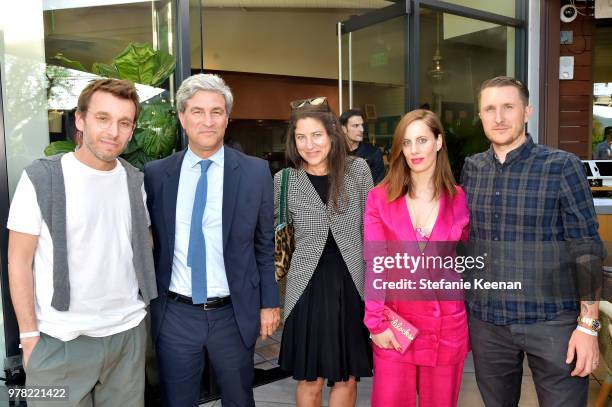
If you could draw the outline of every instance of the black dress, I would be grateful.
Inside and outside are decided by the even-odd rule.
[[[283,331],[279,363],[282,369],[291,372],[295,380],[315,381],[319,376],[328,379],[328,385],[332,386],[335,381],[346,381],[352,376],[356,378],[372,376],[372,358],[367,329],[363,323],[364,306],[332,234],[329,229],[325,247],[314,273],[305,290],[287,318]],[[323,202],[327,202],[328,176],[315,176],[308,174],[309,178]]]

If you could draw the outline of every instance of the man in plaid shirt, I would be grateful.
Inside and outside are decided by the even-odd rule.
[[[522,377],[523,357],[527,355],[541,406],[586,406],[588,393],[588,376],[597,366],[599,359],[597,335],[600,325],[598,319],[598,305],[594,294],[568,297],[549,287],[557,281],[559,286],[567,288],[576,279],[564,278],[581,266],[596,275],[601,272],[601,259],[606,256],[599,236],[593,201],[582,163],[575,155],[534,143],[525,126],[532,112],[526,86],[519,81],[509,77],[497,77],[483,82],[479,92],[479,113],[485,133],[491,144],[491,149],[466,159],[461,178],[471,212],[470,240],[494,248],[486,272],[493,275],[513,275],[515,281],[522,281],[526,289],[515,294],[508,292],[468,294],[469,325],[477,382],[486,406],[518,406]],[[573,264],[560,262],[568,252],[572,253]],[[556,260],[558,264],[551,264],[551,258]]]

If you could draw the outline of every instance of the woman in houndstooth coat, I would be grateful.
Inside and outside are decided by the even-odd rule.
[[[287,134],[286,155],[294,168],[290,169],[288,196],[289,218],[294,228],[295,248],[287,277],[283,335],[279,360],[280,367],[290,372],[297,381],[296,401],[299,406],[321,405],[321,396],[325,378],[331,387],[330,405],[350,406],[355,404],[358,378],[372,375],[371,351],[368,340],[368,333],[362,322],[364,313],[363,292],[365,266],[363,256],[363,218],[367,193],[374,186],[368,164],[362,159],[348,156],[346,143],[337,118],[325,103],[316,105],[309,100],[293,110]],[[278,224],[278,207],[281,180],[279,171],[275,177],[275,216]]]

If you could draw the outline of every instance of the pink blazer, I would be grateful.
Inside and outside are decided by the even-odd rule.
[[[386,350],[373,345],[374,356],[389,360],[427,366],[448,365],[455,364],[463,361],[470,349],[466,311],[464,301],[385,301],[375,301],[366,299],[364,323],[372,334],[381,333],[388,327],[382,313],[385,303],[418,328],[420,332],[404,355],[394,350]],[[392,202],[387,201],[385,185],[380,185],[370,191],[367,199],[364,222],[364,242],[417,241],[404,196]],[[464,191],[457,185],[457,194],[452,198],[445,195],[441,196],[439,214],[431,233],[430,242],[467,240],[469,220],[469,212]]]

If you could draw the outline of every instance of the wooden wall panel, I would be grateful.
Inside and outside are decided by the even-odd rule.
[[[589,141],[589,126],[573,126],[561,125],[560,127],[559,142],[561,143],[576,142],[585,143]],[[568,132],[565,130],[572,130]]]
[[[590,117],[589,112],[584,110],[572,111],[567,111],[561,110],[559,118],[560,126],[575,125],[588,125]]]
[[[592,64],[592,52],[590,51],[586,51],[582,53],[578,54],[574,54],[562,48],[560,51],[560,55],[563,56],[573,56],[574,58],[574,65],[577,66],[591,66]]]
[[[573,153],[580,157],[583,153],[583,143],[582,143],[578,141],[560,141],[559,144],[559,149]]]
[[[561,110],[579,110],[591,103],[591,95],[581,95],[577,96],[573,95],[574,96],[559,96],[559,106]]]
[[[573,22],[568,24],[560,23],[560,31],[573,31],[573,44],[559,44],[559,56],[574,56],[574,80],[559,80],[559,98],[558,143],[556,147],[573,153],[584,159],[589,159],[591,152],[591,141],[593,78],[593,33],[594,21],[592,16],[580,16]]]
[[[592,35],[578,35],[574,31],[573,38],[573,42],[570,44],[563,44],[561,49],[571,54],[575,54],[580,53],[584,51],[588,51],[592,50]],[[563,28],[560,29],[563,30]]]
[[[575,66],[574,69],[574,80],[582,80],[592,82],[593,78],[593,71],[592,66]]]
[[[592,23],[593,18],[588,16],[581,16],[579,15],[577,19],[570,23],[560,23],[560,30],[563,31],[570,30],[574,32],[574,36],[579,35],[592,35],[594,27]],[[559,18],[559,13],[556,17]]]
[[[337,114],[338,106],[338,82],[335,80],[274,75],[221,71],[213,71],[207,70],[207,72],[219,74],[231,88],[235,98],[234,107],[231,115],[231,119],[288,120],[291,112],[289,102],[300,99],[322,96],[327,97],[330,106]]]
[[[560,126],[559,133],[559,140],[584,140],[589,136],[588,132],[588,128],[584,126],[570,126],[566,125],[564,126]]]
[[[564,80],[560,82],[560,96],[569,95],[592,95],[592,81],[565,80]]]

